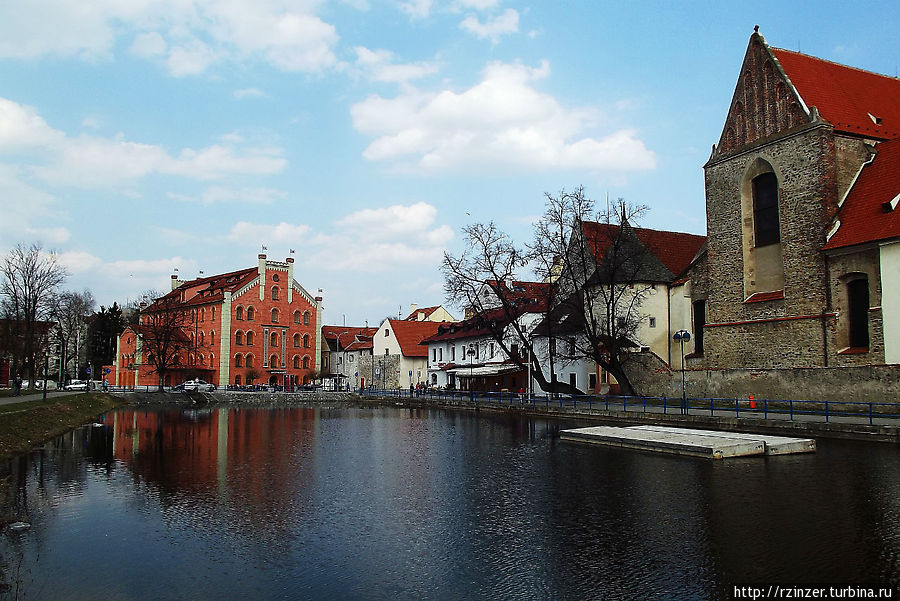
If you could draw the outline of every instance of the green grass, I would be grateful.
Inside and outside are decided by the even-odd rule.
[[[34,401],[0,406],[0,459],[6,459],[26,452],[108,411],[125,404],[123,400],[107,394],[91,392],[51,398],[46,401]]]

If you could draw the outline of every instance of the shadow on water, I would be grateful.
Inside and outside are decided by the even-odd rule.
[[[708,461],[560,442],[559,430],[583,423],[416,408],[228,408],[121,411],[106,415],[104,426],[81,428],[6,466],[2,515],[34,524],[26,533],[0,535],[2,584],[20,587],[20,599],[222,599],[726,599],[735,582],[900,582],[900,464],[895,446],[821,441],[816,455]]]

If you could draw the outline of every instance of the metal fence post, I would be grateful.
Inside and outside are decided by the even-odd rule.
[[[826,423],[830,421],[829,412],[829,402],[826,398],[825,403],[825,411]]]
[[[873,406],[872,401],[870,401],[869,404],[869,425],[873,425],[873,414],[872,416]]]
[[[739,417],[739,404],[740,400],[739,399],[735,399],[735,408],[736,418]]]

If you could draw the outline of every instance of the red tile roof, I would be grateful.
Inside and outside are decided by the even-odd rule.
[[[633,227],[634,231],[641,242],[676,276],[682,274],[690,264],[706,241],[706,236],[675,232]],[[582,223],[586,237],[590,241],[595,260],[599,264],[617,234],[619,226],[617,225],[586,221]]]
[[[900,205],[891,211],[886,210],[885,203],[889,203],[900,195],[900,139],[887,142],[882,142],[877,145],[875,159],[863,168],[837,215],[841,226],[825,245],[825,249],[839,248],[863,243],[900,237]]]
[[[368,348],[372,348],[372,338],[379,328],[363,327],[333,326],[322,326],[322,335],[327,340],[334,340],[338,342],[337,346],[339,350],[360,350]]]
[[[892,139],[900,136],[900,79],[890,77],[835,63],[784,49],[770,48],[776,57],[807,107],[816,106],[820,114],[834,126],[836,130],[876,139]],[[880,119],[880,123],[875,123],[870,115]]]
[[[427,346],[420,345],[421,341],[436,334],[441,323],[439,322],[397,320],[391,319],[388,320],[401,348],[402,355],[409,357],[427,357],[428,351]]]
[[[428,307],[418,308],[410,313],[405,319],[409,321],[415,321],[419,319],[418,317],[419,313],[425,313],[425,319],[429,318],[433,312],[440,308],[440,306],[435,306],[433,307]]]

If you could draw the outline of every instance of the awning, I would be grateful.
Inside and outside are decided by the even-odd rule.
[[[458,367],[446,371],[459,377],[472,377],[495,376],[513,372],[522,371],[520,367],[516,365],[506,364],[499,364],[495,365],[486,365],[469,368],[470,367]]]

